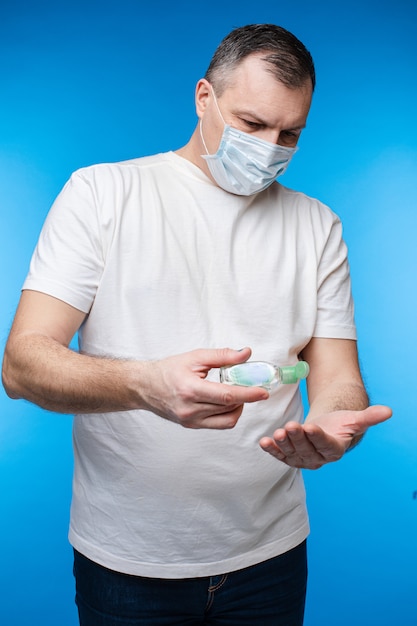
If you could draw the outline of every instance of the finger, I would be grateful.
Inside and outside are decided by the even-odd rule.
[[[293,449],[296,454],[305,459],[316,455],[317,451],[315,447],[307,436],[303,428],[300,424],[291,422],[286,425],[285,431],[286,433],[286,439],[285,444]],[[282,445],[280,444],[281,449],[283,449]]]
[[[275,440],[269,437],[262,437],[259,443],[260,447],[266,452],[267,452],[279,460],[283,461],[285,458],[285,454],[280,448],[277,444]]]
[[[287,432],[285,428],[280,428],[275,431],[273,435],[273,439],[277,447],[281,453],[287,456],[294,454],[294,447],[292,441]]]
[[[319,427],[313,424],[305,425],[304,431],[307,438],[318,454],[328,462],[336,461],[341,458],[345,451],[346,446],[335,438],[329,435]],[[347,440],[351,441],[351,435],[346,435]]]
[[[259,442],[262,449],[267,452],[280,461],[291,467],[309,469],[318,469],[324,465],[327,461],[320,453],[313,448],[305,454],[300,453],[300,451],[294,449],[288,453],[285,453],[273,438],[264,437]]]
[[[294,440],[300,440],[300,434],[298,431],[302,428],[297,422],[293,422],[288,424],[287,424],[285,428],[276,429],[273,435],[273,438],[267,437],[262,438],[260,442],[261,447],[270,453],[273,452],[278,453],[274,455],[278,458],[285,456],[294,455],[295,449],[292,440],[287,431],[288,426],[292,427],[293,431]]]
[[[248,387],[227,385],[206,380],[202,381],[195,389],[197,401],[198,402],[211,405],[217,408],[216,412],[218,413],[233,406],[256,402],[268,399],[269,395],[268,391],[261,387]]]
[[[376,425],[385,421],[389,419],[392,415],[392,410],[390,407],[383,405],[373,405],[362,411],[358,417],[357,424],[360,428],[364,430],[369,427]]]
[[[290,422],[286,424],[285,429],[280,429],[274,433],[274,439],[281,453],[285,455],[284,462],[291,466],[315,469],[322,466],[326,461],[322,454],[310,440],[304,431],[303,426],[295,422]]]
[[[292,457],[296,455],[297,451],[292,442],[285,429],[281,428],[276,430],[273,435],[273,438],[267,437],[262,438],[260,442],[261,447],[269,452],[275,452],[274,456],[281,459],[284,457]]]
[[[255,402],[265,400],[269,397],[269,393],[265,389],[258,387],[237,387],[225,385],[204,380],[192,381],[192,385],[188,384],[176,390],[175,398],[175,403],[172,407],[172,413],[178,417],[178,421],[185,422],[206,418],[215,415],[227,414],[235,411],[237,407],[241,407],[246,403]]]
[[[243,405],[233,410],[226,413],[219,414],[206,417],[201,421],[199,428],[213,429],[220,430],[226,430],[231,429],[235,427],[241,415],[243,410]]]
[[[251,350],[248,346],[240,350],[236,350],[228,348],[211,349],[203,350],[196,350],[194,354],[198,362],[203,365],[210,368],[219,368],[225,365],[231,365],[243,363],[249,359],[251,355]]]
[[[191,413],[189,417],[183,417],[177,421],[184,427],[192,429],[211,429],[224,430],[233,428],[241,415],[244,407],[242,406],[233,407],[231,410],[216,414],[206,414],[198,415],[197,412]]]

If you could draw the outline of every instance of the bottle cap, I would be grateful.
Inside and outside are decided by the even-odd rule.
[[[304,379],[308,376],[309,372],[309,366],[307,362],[303,361],[299,361],[295,366],[285,366],[280,368],[281,378],[281,382],[284,384],[293,384],[298,382],[298,380]]]

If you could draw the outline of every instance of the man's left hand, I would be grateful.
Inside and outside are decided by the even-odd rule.
[[[393,413],[389,407],[381,405],[374,405],[360,411],[345,410],[335,411],[309,419],[303,424],[295,422],[289,422],[282,428],[277,429],[274,433],[272,438],[264,436],[260,441],[260,447],[279,460],[292,467],[311,469],[317,469],[326,464],[340,459],[356,438],[361,436],[370,427],[389,419]]]

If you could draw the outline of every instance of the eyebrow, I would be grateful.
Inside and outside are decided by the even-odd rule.
[[[271,125],[261,118],[256,114],[249,110],[237,110],[232,112],[234,113],[232,114],[244,117],[247,116],[252,117],[255,122],[263,125],[267,127]],[[289,131],[304,130],[302,129],[306,128],[306,123],[298,125],[282,129],[282,130]]]
[[[301,124],[303,125],[298,125],[296,126],[283,129],[283,130],[288,131],[293,131],[302,130],[306,128],[306,124]]]

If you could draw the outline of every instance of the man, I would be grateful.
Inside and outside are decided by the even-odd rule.
[[[306,539],[309,530],[300,468],[314,469],[340,458],[371,426],[391,417],[389,407],[370,407],[359,370],[347,258],[338,218],[319,202],[281,186],[274,179],[286,169],[305,126],[316,78],[310,53],[292,34],[275,25],[261,24],[236,29],[222,41],[195,93],[198,124],[189,142],[179,151],[120,163],[93,166],[76,172],[58,197],[46,221],[31,264],[4,356],[3,380],[10,397],[25,398],[51,411],[76,414],[74,424],[75,463],[70,538],[75,551],[76,596],[81,626],[136,624],[270,624],[301,625],[303,620],[306,580]],[[261,387],[226,386],[218,380],[218,367],[246,362],[250,357],[286,366],[305,358],[312,369],[308,378],[309,412],[304,422],[298,385],[284,385],[271,394]],[[80,354],[67,348],[78,330]]]

